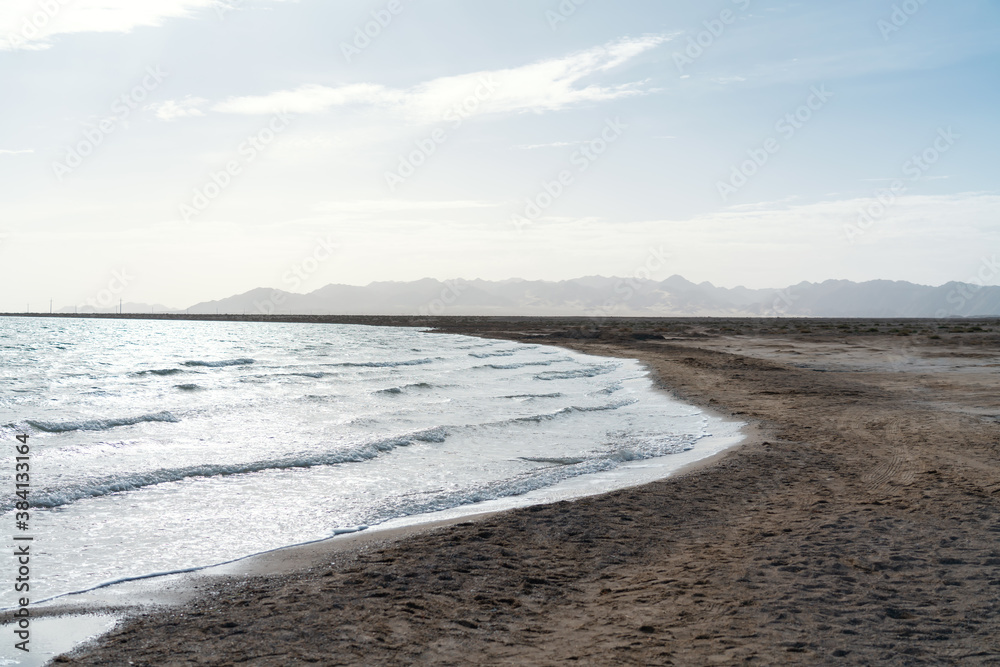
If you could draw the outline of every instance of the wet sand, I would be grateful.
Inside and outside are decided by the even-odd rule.
[[[593,354],[639,358],[651,368],[658,384],[678,398],[751,423],[751,437],[740,447],[683,475],[611,494],[506,512],[323,551],[267,577],[252,571],[218,582],[186,606],[143,615],[59,663],[87,665],[253,664],[675,664],[1000,664],[1000,333],[1000,322],[665,320],[618,321],[458,318],[436,321],[445,331],[558,345]],[[416,318],[360,318],[371,324],[429,324]]]

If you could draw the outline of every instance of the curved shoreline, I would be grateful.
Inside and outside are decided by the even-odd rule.
[[[100,583],[82,590],[63,593],[35,602],[34,617],[58,622],[63,618],[71,625],[74,617],[118,615],[120,624],[162,606],[182,605],[209,581],[227,577],[272,576],[314,567],[328,559],[330,554],[392,544],[416,534],[536,505],[570,501],[614,492],[685,474],[718,459],[747,440],[749,427],[746,423],[733,420],[708,407],[697,406],[703,413],[729,429],[700,438],[693,450],[626,463],[612,470],[570,478],[554,485],[520,495],[462,505],[450,509],[398,518],[384,523],[339,533],[326,538],[282,546],[219,563],[140,575]],[[639,359],[617,356],[637,361],[650,374],[652,391],[662,392],[681,403],[685,403],[665,389],[655,370]],[[579,488],[609,476],[623,478],[594,490]],[[156,586],[156,580],[170,581],[169,590],[158,592],[145,584]],[[98,640],[100,636],[81,638],[75,649]],[[0,622],[7,622],[9,609],[0,609]],[[641,468],[656,468],[655,472],[636,475]],[[140,583],[136,593],[129,593],[129,586]],[[556,349],[570,349],[557,344]]]
[[[168,658],[179,664],[216,664],[232,660],[260,666],[318,660],[324,664],[501,663],[549,664],[568,659],[617,664],[744,662],[813,664],[837,661],[850,663],[995,662],[1000,656],[996,531],[1000,529],[1000,379],[991,367],[1000,362],[1000,340],[995,333],[963,336],[922,332],[907,340],[906,361],[895,354],[899,339],[868,333],[864,322],[845,321],[846,332],[797,332],[786,323],[688,322],[694,338],[640,337],[595,325],[589,340],[580,340],[580,329],[543,321],[478,324],[482,336],[566,345],[595,355],[603,352],[647,360],[664,384],[680,399],[741,418],[768,430],[708,465],[670,479],[603,495],[506,512],[328,556],[322,566],[269,577],[236,578],[176,611],[138,618],[68,660],[77,664],[156,664]],[[704,329],[743,326],[742,335],[725,336]]]

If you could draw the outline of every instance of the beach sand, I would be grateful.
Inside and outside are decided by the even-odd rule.
[[[683,400],[750,423],[745,444],[680,476],[607,495],[516,510],[387,536],[311,546],[308,555],[271,554],[272,566],[217,580],[188,604],[142,615],[56,664],[115,665],[557,664],[1000,664],[1000,337],[997,323],[699,320],[450,319],[360,318],[371,324],[437,324],[450,332],[557,345],[592,354],[638,358],[651,368],[658,386]]]

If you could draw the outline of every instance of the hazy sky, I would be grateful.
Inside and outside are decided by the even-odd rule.
[[[804,280],[889,278],[932,284],[981,277],[1000,285],[994,255],[1000,254],[1000,115],[1000,2],[981,0],[698,1],[460,0],[5,0],[0,6],[0,184],[0,310],[75,305],[107,290],[124,299],[180,307],[266,285],[305,293],[332,282],[355,284],[429,277],[562,279],[595,274],[629,276],[660,252],[668,258],[657,278],[677,274],[726,286],[782,286]]]

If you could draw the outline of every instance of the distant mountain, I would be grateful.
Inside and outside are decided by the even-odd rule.
[[[644,316],[869,317],[961,317],[1000,316],[1000,287],[953,282],[936,288],[899,281],[873,281],[861,283],[835,279],[820,283],[805,282],[781,289],[721,288],[706,282],[696,284],[676,275],[661,281],[593,276],[556,282],[514,279],[501,281],[424,279],[412,282],[375,282],[363,287],[331,284],[305,295],[260,287],[244,294],[194,305],[185,310],[193,314],[243,314],[418,315],[587,316],[593,317]]]

